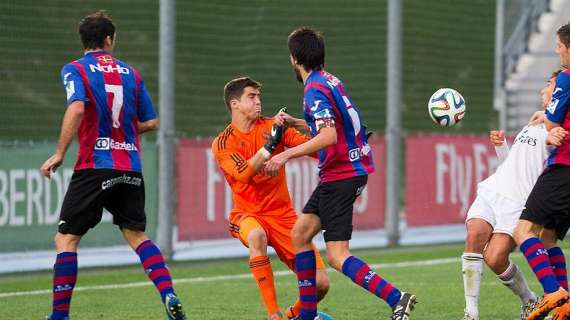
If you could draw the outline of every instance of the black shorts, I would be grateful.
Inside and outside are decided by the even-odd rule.
[[[553,165],[546,168],[539,177],[533,189],[528,198],[520,219],[529,221],[545,228],[555,230],[559,239],[562,240],[570,228],[570,166],[564,165]]]
[[[59,232],[64,234],[83,235],[91,228],[95,227],[101,220],[104,207],[113,215],[113,223],[121,228],[125,228],[138,231],[144,231],[146,226],[144,181],[141,172],[121,171],[109,169],[85,169],[74,172],[68,189],[64,198],[60,215]]]
[[[364,175],[343,180],[321,183],[316,187],[304,208],[302,213],[309,214],[315,214],[320,217],[323,236],[325,241],[347,241],[351,239],[353,224],[352,226],[353,206],[355,201],[366,185],[368,176]]]

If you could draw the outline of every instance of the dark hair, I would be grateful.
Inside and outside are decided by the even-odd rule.
[[[294,59],[296,59],[298,64],[302,65],[306,71],[323,68],[325,63],[325,44],[323,35],[319,31],[306,27],[301,27],[293,31],[292,31],[288,38],[288,45],[290,52]]]
[[[110,16],[104,11],[100,10],[83,18],[80,22],[78,30],[81,38],[82,43],[85,49],[96,49],[104,47],[104,41],[108,35],[109,36],[114,39],[115,31],[115,26],[114,26]]]
[[[560,40],[566,47],[570,47],[570,22],[560,27],[557,31],[557,35],[559,36]]]
[[[551,76],[550,77],[550,78],[554,78],[558,77],[558,75],[564,70],[560,69],[555,70],[557,71],[552,72]]]
[[[224,87],[224,100],[226,105],[231,114],[231,109],[230,102],[234,99],[238,99],[242,96],[243,92],[246,87],[252,87],[256,89],[261,88],[261,84],[258,82],[248,77],[241,77],[232,80],[227,83]]]

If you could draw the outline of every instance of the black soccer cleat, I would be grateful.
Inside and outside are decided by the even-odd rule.
[[[409,320],[411,311],[414,309],[414,305],[417,303],[415,295],[408,293],[402,292],[401,297],[397,304],[393,307],[392,313],[391,320]]]

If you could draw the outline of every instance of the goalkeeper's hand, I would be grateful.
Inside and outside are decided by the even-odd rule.
[[[280,143],[283,135],[284,129],[284,125],[281,125],[274,123],[272,127],[270,135],[268,139],[263,148],[267,150],[270,154],[272,154]]]

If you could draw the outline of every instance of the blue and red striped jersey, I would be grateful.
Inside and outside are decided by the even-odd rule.
[[[371,149],[367,141],[366,130],[357,107],[350,99],[341,80],[323,70],[313,70],[305,81],[304,96],[304,117],[310,129],[312,136],[317,135],[321,127],[334,125],[337,135],[337,143],[319,151],[319,174],[322,182],[327,182],[347,179],[352,177],[366,175],[375,171]]]
[[[546,115],[547,119],[562,126],[566,130],[570,130],[570,115],[567,113],[570,105],[570,70],[565,70],[558,75],[555,88],[550,102],[546,109]],[[547,160],[547,166],[554,164],[559,164],[570,165],[570,137],[567,136],[559,147],[554,148],[551,152]]]
[[[68,105],[75,101],[83,101],[85,105],[84,114],[78,130],[79,147],[75,170],[88,169],[110,169],[141,172],[142,168],[139,141],[137,129],[137,121],[143,122],[156,118],[151,99],[137,70],[129,65],[115,58],[109,53],[102,51],[88,53],[82,58],[65,65],[62,70],[61,74],[66,91]]]

